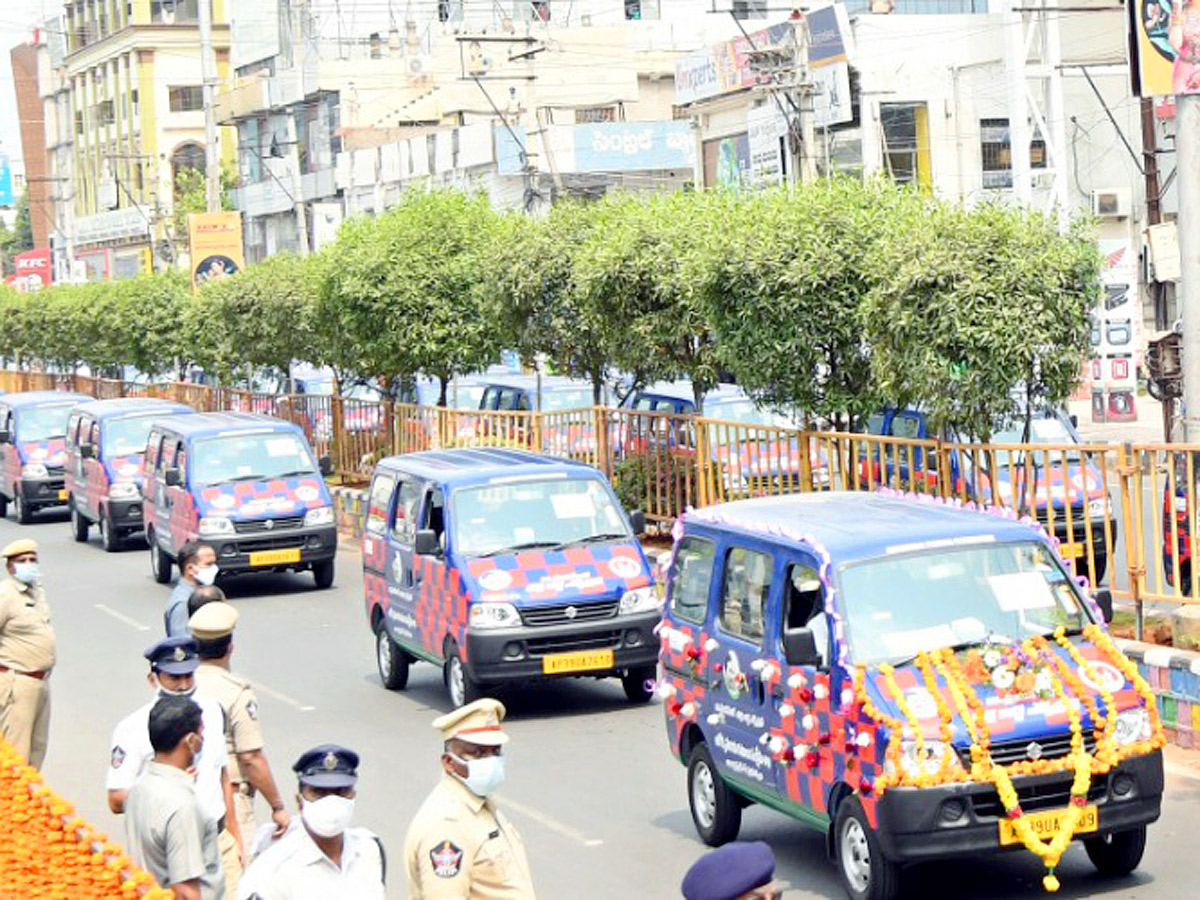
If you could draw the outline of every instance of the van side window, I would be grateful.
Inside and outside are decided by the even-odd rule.
[[[417,526],[417,515],[420,496],[418,486],[414,482],[407,480],[401,480],[396,491],[397,498],[393,515],[392,530],[392,536],[398,541],[409,544],[414,543]]]
[[[68,423],[67,434],[67,441],[69,445],[74,446],[78,445],[77,435],[80,418],[79,414],[76,413],[71,415]]]
[[[157,431],[152,431],[148,437],[145,459],[148,471],[153,471],[157,462],[159,447],[161,443],[161,436]]]
[[[720,625],[723,631],[731,635],[759,644],[764,635],[764,614],[772,580],[773,560],[769,554],[736,546],[728,551],[725,564],[720,606]]]
[[[100,429],[98,421],[93,420],[91,424],[88,440],[94,447],[98,447],[100,442]]]
[[[424,523],[422,527],[434,531],[439,546],[445,549],[445,514],[443,493],[440,489],[434,488],[426,493],[422,519]]]
[[[922,423],[920,415],[909,413],[896,413],[892,420],[891,434],[895,437],[905,439],[915,439],[919,437]]]
[[[710,540],[689,536],[681,539],[675,552],[674,562],[668,575],[667,591],[671,599],[671,610],[681,618],[699,623],[704,621],[709,597],[715,551],[715,546]]]
[[[827,667],[829,659],[829,632],[824,609],[824,592],[817,571],[807,564],[793,564],[788,567],[783,612],[784,630],[808,628],[813,631],[817,649],[821,656],[821,667]]]
[[[389,504],[395,481],[391,475],[381,473],[376,475],[369,492],[365,528],[371,534],[382,535],[386,532]]]

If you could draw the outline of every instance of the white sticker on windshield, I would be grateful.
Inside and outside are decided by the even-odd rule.
[[[955,645],[954,634],[949,625],[943,624],[928,628],[886,633],[882,637],[889,657],[911,656],[917,653]]]
[[[242,465],[238,465],[236,468],[236,473],[239,477],[252,474],[252,469],[250,466]]]
[[[595,515],[595,506],[590,495],[583,493],[571,493],[567,494],[551,494],[550,499],[557,519],[582,518],[589,518]]]
[[[525,526],[515,527],[513,531],[514,538],[517,543],[527,543],[532,542],[535,538],[536,533],[534,528]]]
[[[287,457],[295,454],[295,440],[289,437],[264,440],[264,444],[269,457]]]
[[[1051,608],[1055,601],[1044,576],[1038,572],[1021,572],[1001,575],[989,576],[987,580],[1001,610],[1008,612],[1015,612]]]

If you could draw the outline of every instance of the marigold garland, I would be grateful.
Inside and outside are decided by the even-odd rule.
[[[152,876],[135,865],[119,844],[109,842],[106,836],[96,832],[88,822],[74,814],[73,806],[44,784],[42,774],[26,762],[10,743],[0,737],[0,891],[5,896],[51,900],[80,897],[119,900],[172,900],[173,891],[156,886]]]

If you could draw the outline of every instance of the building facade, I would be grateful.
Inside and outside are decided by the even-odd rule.
[[[20,126],[25,177],[29,201],[31,227],[36,248],[48,247],[53,218],[50,199],[51,187],[48,180],[42,102],[39,95],[37,37],[33,41],[21,43],[12,49],[10,55]]]

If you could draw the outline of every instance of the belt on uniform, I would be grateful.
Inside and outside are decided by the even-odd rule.
[[[6,666],[0,665],[0,672],[7,672],[11,671],[15,674],[22,675],[40,680],[43,680],[49,674],[48,670],[33,672],[29,672],[12,669]]]

